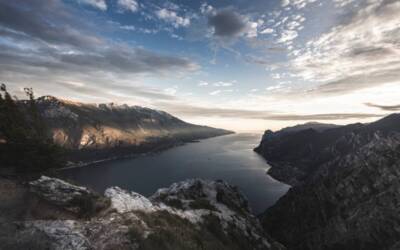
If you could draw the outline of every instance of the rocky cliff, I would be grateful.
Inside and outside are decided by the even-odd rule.
[[[77,186],[58,179],[42,176],[40,179],[30,182],[28,194],[36,200],[26,200],[22,211],[12,216],[0,217],[4,220],[0,225],[0,246],[6,249],[53,249],[57,250],[96,249],[243,249],[286,249],[265,234],[257,218],[251,214],[247,201],[236,188],[222,181],[190,180],[174,184],[168,188],[160,189],[151,197],[147,198],[137,193],[124,190],[117,187],[112,187],[106,190],[104,196],[98,195],[86,188]]]
[[[301,250],[316,249],[399,249],[400,243],[400,114],[394,114],[369,124],[355,124],[318,131],[311,128],[285,134],[266,133],[260,145],[256,150],[264,156],[272,166],[270,173],[277,178],[293,185],[289,192],[261,216],[263,226],[270,235],[291,249]]]

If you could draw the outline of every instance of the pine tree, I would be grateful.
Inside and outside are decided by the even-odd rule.
[[[0,139],[6,143],[0,143],[0,154],[1,166],[14,168],[18,172],[32,172],[43,171],[52,168],[56,168],[63,165],[62,149],[53,143],[48,129],[44,120],[41,116],[34,98],[33,90],[29,88],[24,89],[29,100],[22,102],[12,97],[7,90],[5,84],[1,84],[0,89]]]

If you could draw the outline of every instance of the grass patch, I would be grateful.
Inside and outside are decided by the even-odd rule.
[[[177,199],[166,199],[163,201],[166,205],[179,209],[183,209],[183,204],[181,200]]]
[[[228,250],[251,249],[255,249],[255,242],[249,241],[242,231],[234,225],[230,225],[225,229],[223,228],[219,217],[211,213],[203,217],[204,221],[198,227],[189,221],[166,211],[158,211],[153,213],[149,213],[137,212],[137,214],[147,225],[152,232],[144,239],[142,229],[134,225],[130,226],[128,234],[132,243],[136,245],[137,249],[142,250]]]
[[[89,218],[95,215],[102,210],[108,207],[109,207],[111,202],[109,198],[104,197],[96,195],[92,196],[85,195],[76,198],[70,202],[75,206],[79,208],[77,212],[79,217],[84,218]]]

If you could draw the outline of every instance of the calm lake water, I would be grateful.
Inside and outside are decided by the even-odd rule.
[[[188,144],[170,149],[154,155],[145,156],[134,159],[128,159],[105,162],[86,167],[64,170],[63,172],[66,177],[84,185],[88,186],[99,192],[103,192],[107,187],[117,186],[149,196],[159,188],[166,187],[175,182],[191,178],[199,178],[215,180],[221,179],[239,187],[247,197],[250,205],[255,213],[260,213],[270,206],[288,190],[289,186],[275,180],[265,173],[269,167],[263,158],[253,152],[253,148],[260,142],[261,134],[234,134],[204,140],[200,142]]]

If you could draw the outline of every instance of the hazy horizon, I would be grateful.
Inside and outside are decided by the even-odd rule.
[[[116,0],[50,0],[14,1],[0,0],[0,82],[6,83],[13,95],[22,96],[24,87],[33,87],[36,96],[51,95],[61,98],[89,103],[115,102],[120,104],[139,105],[166,111],[188,122],[233,130],[239,132],[260,132],[312,121],[340,124],[371,121],[400,110],[399,94],[400,88],[400,1],[388,0],[296,0],[170,1]]]

